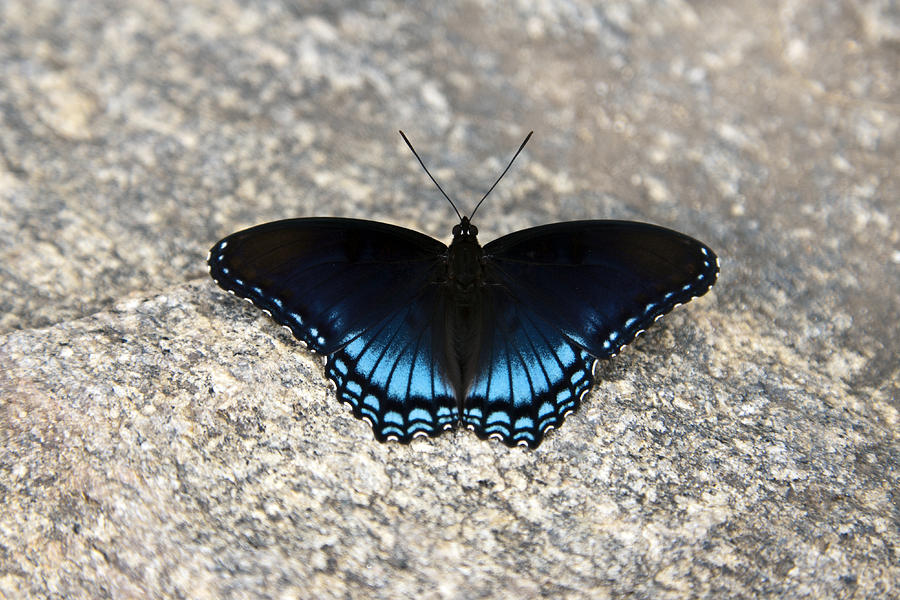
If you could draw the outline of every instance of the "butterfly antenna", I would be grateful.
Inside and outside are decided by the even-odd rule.
[[[429,171],[422,160],[417,153],[409,140],[401,129],[399,132],[401,136],[430,178],[442,194],[448,201],[454,209],[461,222],[462,220],[462,216],[453,202]]]
[[[533,134],[532,130],[526,137],[506,167],[494,183],[477,204],[469,217],[470,222],[474,217],[475,213],[487,197],[493,190],[499,182],[509,170],[516,159],[530,139]]]

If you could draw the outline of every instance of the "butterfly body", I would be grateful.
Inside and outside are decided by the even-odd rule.
[[[446,335],[445,370],[452,383],[458,402],[458,409],[463,410],[463,404],[458,400],[464,398],[477,367],[476,356],[470,349],[480,347],[481,340],[480,315],[482,289],[484,285],[483,260],[484,251],[477,240],[477,230],[465,217],[462,223],[454,228],[452,241],[446,255],[446,280],[442,282],[442,294],[446,297],[445,312]]]
[[[335,383],[337,397],[351,406],[356,416],[371,423],[377,439],[405,441],[464,425],[481,437],[495,437],[509,445],[538,446],[549,429],[558,427],[592,385],[594,360],[611,357],[661,315],[709,289],[716,279],[717,259],[710,249],[688,236],[648,224],[618,221],[581,221],[546,225],[513,233],[480,246],[475,226],[462,216],[449,246],[422,234],[384,223],[338,218],[293,219],[265,224],[227,236],[212,248],[208,262],[211,274],[220,286],[258,305],[316,352],[326,355],[326,375]]]

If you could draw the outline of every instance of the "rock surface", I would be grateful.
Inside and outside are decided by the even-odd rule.
[[[890,1],[832,0],[747,3],[542,1],[528,4],[291,3],[18,1],[0,3],[0,567],[0,595],[11,598],[647,597],[891,598],[900,595],[900,393],[900,175],[900,80],[897,76],[900,17]],[[224,293],[205,276],[205,251],[221,236],[251,224],[290,216],[335,215],[390,221],[446,239],[455,218],[395,134],[402,127],[449,193],[470,209],[529,129],[537,133],[516,166],[477,215],[482,242],[528,225],[582,218],[645,219],[707,241],[723,259],[720,281],[710,294],[673,313],[599,371],[600,381],[578,411],[536,451],[511,450],[462,431],[404,446],[380,443],[333,399],[319,361],[262,314]]]

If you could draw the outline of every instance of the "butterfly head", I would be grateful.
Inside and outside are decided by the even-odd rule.
[[[452,232],[454,240],[462,238],[463,239],[475,239],[478,233],[478,229],[470,222],[469,217],[463,216],[459,224],[453,227]]]

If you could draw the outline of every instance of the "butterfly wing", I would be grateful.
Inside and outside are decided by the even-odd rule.
[[[538,446],[548,428],[559,427],[567,414],[577,408],[581,397],[593,383],[592,367],[595,359],[560,332],[558,328],[537,310],[519,301],[503,285],[488,285],[483,289],[482,342],[478,357],[476,374],[467,394],[461,420],[481,438],[494,437],[509,445]]]
[[[397,304],[397,308],[330,356],[326,365],[326,373],[336,383],[338,397],[352,406],[356,416],[370,423],[379,442],[391,439],[405,443],[420,435],[436,435],[457,425],[459,416],[453,388],[447,378],[443,351],[446,346],[443,312],[445,295],[439,286],[430,284],[408,302]]]
[[[663,314],[694,297],[704,294],[715,282],[718,266],[714,253],[702,243],[680,233],[647,224],[616,221],[581,221],[540,226],[508,235],[485,245],[485,327],[487,332],[479,352],[479,366],[465,402],[463,420],[481,436],[496,436],[506,443],[538,446],[547,428],[559,426],[567,413],[575,409],[592,383],[593,358],[609,358]]]
[[[423,434],[434,435],[455,424],[458,414],[455,396],[443,373],[442,349],[446,333],[441,311],[442,296],[438,282],[448,247],[424,234],[386,224],[351,219],[309,218],[268,223],[227,236],[213,247],[208,260],[211,275],[221,287],[256,304],[316,352],[327,355],[326,373],[336,384],[338,398],[352,406],[355,415],[370,422],[379,440],[394,438],[404,442]]]

